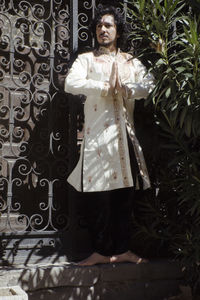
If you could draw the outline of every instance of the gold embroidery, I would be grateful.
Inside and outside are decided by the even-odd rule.
[[[113,179],[116,180],[117,178],[117,172],[114,172],[113,175]]]
[[[97,154],[100,158],[101,154],[101,149],[98,148],[96,151],[97,151]]]
[[[106,130],[109,126],[109,123],[107,122],[104,123],[104,127]]]

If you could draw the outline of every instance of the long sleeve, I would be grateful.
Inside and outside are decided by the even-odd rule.
[[[108,89],[106,82],[94,80],[92,79],[88,79],[89,63],[88,56],[88,52],[86,56],[86,54],[79,55],[78,57],[73,64],[65,80],[65,91],[68,93],[75,94],[73,95],[83,94],[87,96],[93,95],[102,96],[107,93]]]
[[[132,67],[134,71],[134,76],[130,76],[130,79],[123,83],[127,88],[128,92],[128,98],[131,99],[139,99],[146,98],[153,89],[154,87],[154,78],[152,74],[147,72],[147,71],[144,65],[137,59],[133,59],[132,62]]]

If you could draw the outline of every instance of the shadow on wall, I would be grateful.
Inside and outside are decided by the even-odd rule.
[[[2,260],[1,264],[6,265],[38,263],[43,262],[57,262],[62,255],[64,261],[72,261],[82,258],[82,253],[91,251],[87,235],[87,231],[84,227],[81,229],[79,225],[80,221],[77,214],[78,194],[66,182],[67,177],[77,162],[79,155],[77,144],[77,128],[82,126],[81,121],[82,106],[79,98],[70,96],[65,93],[56,93],[50,100],[50,94],[45,92],[46,100],[42,103],[43,99],[42,95],[38,94],[38,99],[29,104],[30,106],[32,124],[28,124],[27,120],[21,121],[24,125],[24,132],[28,132],[28,140],[21,144],[20,148],[21,150],[12,168],[12,178],[13,182],[10,187],[12,191],[12,201],[9,207],[10,213],[1,218],[1,243],[0,252]],[[5,187],[5,198],[7,190],[9,187]],[[40,105],[36,103],[41,101]]]

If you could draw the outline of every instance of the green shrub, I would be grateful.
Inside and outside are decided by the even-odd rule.
[[[185,271],[186,278],[191,286],[194,295],[200,293],[200,209],[200,15],[200,1],[160,0],[131,0],[129,4],[128,14],[132,28],[131,38],[135,54],[155,76],[156,85],[153,91],[145,103],[146,107],[150,106],[152,110],[158,143],[156,149],[152,148],[150,160],[150,171],[153,175],[153,187],[151,193],[138,202],[143,213],[135,216],[135,225],[138,229],[137,236],[147,239],[150,243],[157,243],[158,248],[167,245],[169,254],[179,260]]]

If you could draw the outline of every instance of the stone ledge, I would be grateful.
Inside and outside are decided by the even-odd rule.
[[[137,265],[130,263],[124,263],[118,264],[104,265],[104,268],[101,268],[102,280],[107,281],[118,281],[125,280],[123,281],[132,280],[166,280],[181,279],[183,276],[180,268],[177,263],[171,261],[165,260],[158,260],[151,262]]]
[[[98,265],[90,267],[83,267],[68,263],[52,264],[43,265],[41,264],[17,267],[0,267],[0,286],[20,285],[24,291],[34,291],[40,289],[63,287],[90,287],[96,285],[100,282],[106,284],[114,282],[128,282],[130,281],[137,282],[167,281],[174,281],[182,279],[182,273],[177,263],[165,260],[160,261],[154,261],[147,263],[138,265],[130,263],[108,264]]]
[[[63,286],[93,286],[99,280],[100,272],[98,267],[87,268],[83,268],[68,264],[56,264],[52,265],[42,265],[20,268],[13,268],[7,267],[0,271],[0,286],[5,285],[5,281],[8,286],[11,284],[18,284],[26,291],[33,291],[38,289],[51,288]]]
[[[177,299],[182,300],[187,300],[183,298],[174,298],[178,295],[180,295],[180,291],[179,287],[182,283],[179,281],[158,281],[144,282],[137,281],[119,282],[110,282],[108,283],[100,282],[94,286],[88,287],[60,287],[56,288],[39,290],[28,293],[29,297],[29,300],[53,300],[57,299],[62,300],[173,300]]]
[[[148,263],[138,265],[130,263],[108,264],[104,264],[91,267],[83,267],[68,263],[42,264],[38,264],[25,266],[11,267],[0,267],[0,286],[9,286],[19,285],[23,290],[27,292],[30,300],[55,300],[55,298],[59,300],[167,300],[170,296],[175,296],[180,293],[179,287],[182,282],[182,274],[179,266],[174,262],[164,260],[160,261],[152,261]]]

